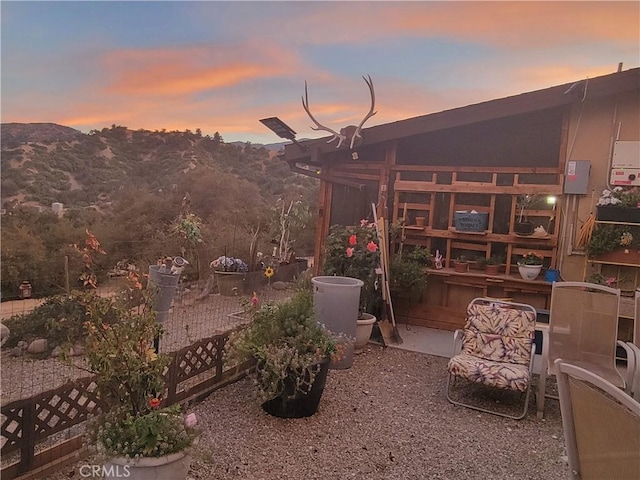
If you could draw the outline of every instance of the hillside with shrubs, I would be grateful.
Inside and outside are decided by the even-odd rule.
[[[194,132],[133,130],[115,125],[85,134],[71,128],[53,124],[2,124],[1,140],[2,250],[2,300],[16,298],[20,281],[27,280],[33,284],[35,293],[42,295],[63,291],[70,277],[73,287],[82,268],[77,246],[83,242],[88,230],[99,239],[106,254],[97,256],[95,269],[104,279],[118,266],[149,264],[162,255],[184,254],[191,263],[189,275],[199,278],[208,276],[208,262],[224,254],[247,258],[258,251],[269,257],[280,248],[283,218],[290,238],[288,243],[296,255],[310,255],[313,249],[314,217],[318,186],[317,180],[292,173],[287,165],[263,145],[225,143],[219,133],[203,136],[198,128]],[[186,235],[183,221],[187,215],[196,223],[198,237]],[[63,216],[55,215],[50,208],[53,202],[63,203]]]

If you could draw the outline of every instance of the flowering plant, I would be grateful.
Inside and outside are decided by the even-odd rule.
[[[363,219],[358,226],[350,226],[346,227],[339,225],[332,226],[326,241],[323,269],[324,275],[335,275],[356,278],[364,282],[361,292],[359,306],[360,313],[366,312],[375,314],[375,310],[381,302],[381,291],[378,287],[378,275],[376,271],[380,262],[380,255],[375,225]]]
[[[102,308],[88,309],[88,319],[84,324],[87,333],[86,342],[88,365],[87,370],[96,375],[97,393],[105,413],[97,418],[88,433],[100,451],[110,456],[124,456],[135,458],[142,456],[157,457],[180,451],[190,446],[196,437],[194,415],[189,415],[183,420],[179,406],[162,407],[162,395],[164,391],[164,369],[170,362],[170,356],[157,354],[153,341],[161,335],[162,327],[155,322],[155,315],[149,307],[149,302],[144,302],[141,306],[132,309],[128,300],[135,297],[135,290],[142,287],[133,274],[133,282],[131,287],[122,291],[113,301],[117,306],[119,314],[116,322],[106,324]]]
[[[630,226],[624,225],[598,224],[594,229],[590,238],[586,246],[587,254],[591,257],[599,255],[622,248],[626,249],[633,248],[640,248],[640,243],[638,240],[639,236],[634,237]]]
[[[525,254],[522,258],[518,263],[521,265],[529,265],[533,266],[542,265],[544,257],[532,251]]]
[[[614,206],[632,208],[640,208],[640,188],[636,187],[633,187],[629,189],[625,189],[620,186],[616,186],[612,190],[604,189],[596,205],[599,206]]]
[[[226,272],[246,272],[249,270],[248,266],[245,262],[240,259],[223,255],[214,260],[210,263],[210,267],[215,271]]]

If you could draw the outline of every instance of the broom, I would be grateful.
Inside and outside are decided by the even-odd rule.
[[[382,295],[385,305],[389,307],[389,312],[391,317],[392,323],[388,322],[386,307],[383,313],[383,317],[378,323],[385,345],[391,343],[401,344],[403,341],[398,331],[395,319],[388,280],[389,265],[388,263],[385,222],[383,218],[378,218],[375,204],[372,203],[373,214],[380,248],[380,265],[382,273]]]
[[[587,219],[580,228],[579,233],[577,237],[575,246],[578,248],[581,247],[585,247],[589,242],[591,238],[596,222],[596,216],[594,216],[593,208],[589,215]],[[593,206],[594,192],[592,192],[592,206]]]

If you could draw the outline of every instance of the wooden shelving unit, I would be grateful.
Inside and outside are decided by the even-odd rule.
[[[543,203],[525,212],[534,225],[542,225],[548,233],[544,236],[515,234],[514,224],[518,218],[516,204],[519,196],[524,194],[561,197],[561,176],[555,168],[544,172],[533,172],[529,169],[501,168],[499,172],[487,173],[485,169],[446,169],[440,168],[417,180],[405,178],[410,172],[396,171],[392,184],[393,200],[392,223],[400,224],[406,212],[406,220],[404,245],[424,245],[433,255],[437,251],[444,256],[444,268],[440,270],[429,270],[429,285],[423,301],[416,305],[400,305],[399,316],[408,323],[446,329],[458,328],[464,322],[464,309],[471,299],[478,296],[493,296],[531,304],[538,308],[549,309],[551,285],[540,277],[534,281],[523,281],[517,271],[517,262],[521,256],[533,251],[543,256],[545,268],[556,268],[558,241],[555,225],[560,224],[557,216],[561,210],[559,205]],[[478,269],[471,268],[468,273],[456,273],[453,269],[453,260],[460,255],[477,260],[498,256],[504,259],[500,276],[491,276]],[[458,211],[488,213],[487,229],[478,232],[456,230],[454,213]],[[425,217],[425,224],[422,228],[414,225],[417,216]],[[400,240],[395,239],[396,247]]]

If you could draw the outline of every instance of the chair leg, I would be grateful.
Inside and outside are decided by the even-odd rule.
[[[524,408],[521,414],[517,415],[510,415],[486,409],[476,405],[469,404],[455,400],[451,396],[452,387],[456,379],[450,372],[447,379],[446,395],[449,402],[453,404],[469,408],[474,410],[499,416],[516,420],[523,419],[526,415],[530,398],[531,388],[531,382],[529,382],[525,395]]]

